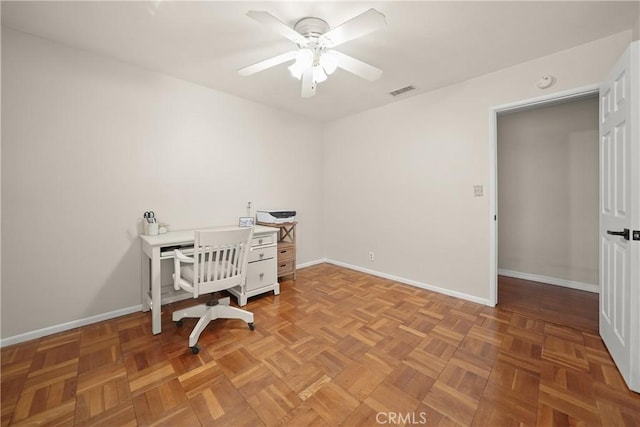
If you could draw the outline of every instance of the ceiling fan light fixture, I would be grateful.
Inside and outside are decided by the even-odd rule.
[[[313,68],[313,79],[316,83],[320,83],[325,81],[326,79],[327,81],[327,76],[323,69],[324,68],[320,65],[315,65]]]
[[[299,67],[297,63],[295,63],[288,67],[288,68],[292,76],[297,79],[300,80],[304,72],[304,68]]]
[[[324,70],[327,75],[331,75],[337,68],[337,60],[331,53],[331,51],[326,51],[320,56],[319,60],[320,64]]]
[[[292,76],[299,80],[301,79],[303,74],[305,70],[311,68],[313,63],[313,52],[308,49],[300,49],[296,54],[296,59],[295,63],[288,67],[289,71],[291,72]]]
[[[303,71],[308,68],[312,67],[314,57],[313,52],[309,49],[300,49],[296,55],[296,65]]]

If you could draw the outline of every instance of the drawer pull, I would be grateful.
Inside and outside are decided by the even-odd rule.
[[[287,264],[283,264],[279,266],[282,268],[286,266],[286,265]]]
[[[262,244],[263,240],[264,239],[259,239],[258,242],[260,244]]]
[[[283,254],[287,252],[287,250],[282,250],[284,251],[280,251],[280,254]]]
[[[259,258],[263,258],[264,257],[264,253],[260,253],[259,256]]]
[[[259,275],[260,279],[263,279],[264,277],[264,273],[260,273]]]

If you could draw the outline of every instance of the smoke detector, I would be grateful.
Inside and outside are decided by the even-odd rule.
[[[539,89],[545,89],[553,85],[555,81],[554,77],[550,75],[544,75],[537,81],[536,86]]]

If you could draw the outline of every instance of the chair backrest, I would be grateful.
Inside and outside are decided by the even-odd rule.
[[[248,258],[253,231],[253,226],[235,230],[201,230],[195,231],[194,253],[194,261],[193,268],[194,274],[193,283],[195,296],[231,288],[238,285],[243,285],[245,281]]]

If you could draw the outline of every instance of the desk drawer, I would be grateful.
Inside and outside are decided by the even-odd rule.
[[[295,247],[293,243],[285,242],[280,242],[277,247],[278,253],[277,258],[278,256],[278,262],[281,262],[285,260],[291,259],[295,257]]]
[[[291,259],[285,260],[278,260],[277,267],[278,271],[277,276],[278,274],[278,277],[289,274],[293,274],[295,270],[294,260],[292,257]]]
[[[276,257],[276,249],[275,245],[270,247],[256,248],[251,249],[249,253],[249,263],[268,259]]]
[[[246,291],[248,292],[265,286],[274,284],[277,280],[276,273],[276,263],[275,259],[271,259],[267,260],[254,262],[248,265],[246,280]]]
[[[274,234],[267,234],[263,235],[253,236],[251,243],[251,247],[261,246],[268,245],[276,243],[275,242]]]

